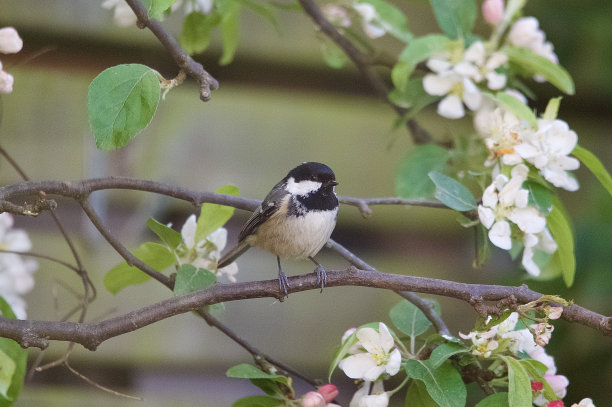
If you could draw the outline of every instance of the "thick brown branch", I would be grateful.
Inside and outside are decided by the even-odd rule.
[[[0,334],[16,341],[25,347],[36,347],[45,348],[50,340],[71,341],[78,343],[93,351],[103,342],[111,338],[127,333],[172,316],[192,311],[196,311],[202,307],[216,303],[266,297],[279,298],[285,294],[279,292],[277,279],[233,284],[216,284],[209,289],[171,298],[113,318],[96,323],[85,323],[0,319]],[[345,286],[360,286],[385,289],[396,291],[407,291],[444,296],[465,301],[473,305],[485,301],[496,301],[513,296],[520,303],[527,303],[538,299],[543,295],[529,289],[526,285],[510,287],[461,283],[429,278],[382,273],[377,271],[362,270],[351,267],[345,270],[328,272],[328,287]],[[597,330],[608,336],[612,336],[612,318],[601,315],[576,305],[564,307],[563,318]],[[308,290],[321,289],[313,273],[289,278],[290,283],[289,294]]]
[[[126,0],[138,18],[138,26],[141,28],[147,28],[157,37],[160,42],[168,51],[180,69],[200,83],[200,99],[207,102],[211,96],[211,91],[217,89],[219,85],[217,80],[206,71],[201,64],[192,59],[190,55],[181,47],[175,39],[165,31],[159,21],[149,18],[146,9],[139,0]]]

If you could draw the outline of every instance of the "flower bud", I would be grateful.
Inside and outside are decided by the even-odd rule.
[[[12,75],[4,71],[0,71],[0,94],[7,94],[12,92],[13,91],[13,87],[14,79]]]
[[[542,382],[538,382],[532,381],[531,383],[531,387],[534,392],[537,392],[542,390],[543,388],[543,384]]]
[[[547,314],[549,319],[555,320],[560,318],[562,315],[563,311],[563,307],[557,306],[552,306],[547,309]]]
[[[351,335],[355,332],[356,332],[356,328],[354,327],[350,328],[343,334],[341,341],[341,343],[344,343],[349,337]]]
[[[320,386],[318,389],[318,393],[319,393],[323,396],[324,400],[328,403],[332,401],[338,396],[339,392],[336,385],[331,384],[327,384]]]
[[[482,13],[485,20],[487,22],[490,24],[497,24],[503,19],[504,9],[504,0],[485,0],[482,5]]]
[[[563,401],[559,400],[554,400],[556,401],[552,401],[546,404],[546,407],[564,407],[564,405]]]
[[[566,376],[554,374],[552,375],[546,373],[543,377],[548,383],[554,392],[556,396],[561,398],[565,397],[569,383],[569,381]]]
[[[0,52],[5,54],[16,53],[22,49],[23,45],[23,41],[19,36],[16,30],[12,27],[6,27],[1,29],[0,30]]]
[[[302,399],[301,403],[302,407],[325,407],[326,403],[325,399],[323,397],[320,393],[312,391],[311,391],[307,393],[306,393]]]

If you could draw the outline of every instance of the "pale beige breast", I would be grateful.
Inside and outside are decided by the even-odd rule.
[[[282,208],[278,211],[267,221],[258,227],[255,233],[244,240],[251,245],[268,251],[282,258],[299,259],[316,255],[329,239],[336,223],[337,209],[333,211],[315,212],[308,213],[303,216],[285,216],[288,199],[283,202]]]

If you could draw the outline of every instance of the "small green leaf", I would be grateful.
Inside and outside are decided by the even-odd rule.
[[[123,262],[109,270],[104,277],[104,285],[109,292],[115,294],[129,285],[137,285],[148,281],[151,277],[136,267],[127,265],[127,263]],[[172,252],[165,246],[157,243],[150,242],[146,242],[133,251],[133,255],[155,270],[160,272],[166,268],[176,263],[176,258]]]
[[[407,391],[404,405],[407,407],[438,407],[438,405],[430,396],[423,382],[418,380],[413,380],[410,385]]]
[[[405,367],[408,377],[424,382],[427,391],[433,400],[441,407],[464,407],[466,403],[467,391],[460,374],[448,361],[444,363],[437,368],[433,368],[428,361],[416,360],[407,360]]]
[[[474,26],[477,14],[476,2],[473,0],[429,0],[433,9],[439,26],[451,39],[465,38],[469,36]]]
[[[103,150],[111,150],[124,146],[149,124],[157,108],[161,93],[159,79],[157,73],[147,66],[136,64],[119,65],[106,69],[90,83],[88,97],[88,111],[90,128],[94,135],[97,147]]]
[[[336,351],[328,372],[328,381],[331,382],[331,377],[335,369],[343,358],[347,355],[349,350],[352,346],[358,342],[355,332],[349,336],[340,347]]]
[[[479,402],[475,407],[510,407],[508,400],[508,392],[501,392],[499,393],[495,393],[490,395],[484,399]]]
[[[320,46],[321,52],[323,59],[328,66],[335,69],[339,69],[343,67],[348,60],[346,54],[332,41],[326,36],[321,36]]]
[[[401,53],[399,57],[399,61],[403,62],[405,66],[402,73],[406,78],[410,76],[419,62],[429,59],[432,54],[443,51],[448,47],[449,43],[448,37],[440,34],[431,34],[416,38],[411,41],[408,44]],[[396,87],[400,88],[396,83]],[[397,72],[396,75],[400,75]]]
[[[509,405],[513,407],[532,407],[532,393],[530,385],[530,379],[528,373],[519,362],[519,361],[510,356],[499,355],[505,361],[508,368],[508,397]]]
[[[535,54],[530,49],[519,47],[504,47],[501,51],[505,53],[508,57],[510,62],[514,63],[519,66],[531,75],[541,75],[549,82],[555,86],[560,90],[568,94],[574,94],[575,88],[573,80],[567,71],[559,65],[542,56]]]
[[[538,361],[530,359],[523,359],[519,361],[519,362],[528,373],[531,381],[542,382],[543,386],[543,392],[546,399],[550,401],[559,399],[550,385],[543,376],[549,368],[542,363]]]
[[[562,97],[557,97],[555,98],[551,98],[548,103],[545,110],[544,114],[542,116],[543,119],[548,120],[554,120],[557,118],[561,100],[562,100]]]
[[[226,65],[232,62],[237,49],[239,37],[239,29],[240,5],[237,1],[231,0],[223,0],[220,4],[219,11],[221,15],[221,34],[223,45],[222,55],[219,61],[219,65]]]
[[[186,294],[198,290],[203,289],[208,287],[216,282],[216,276],[211,272],[202,268],[197,268],[190,264],[183,264],[178,268],[174,288],[174,294],[177,296]]]
[[[427,145],[420,145],[413,148],[400,163],[396,184],[397,195],[404,198],[428,198],[434,195],[435,189],[435,184],[426,175],[432,171],[442,171],[446,168],[446,164],[449,154],[448,150],[432,144]]]
[[[573,284],[575,273],[576,263],[574,249],[574,237],[570,222],[560,201],[556,196],[553,196],[553,208],[547,218],[547,225],[558,247],[550,260],[560,267],[564,282],[569,287]]]
[[[409,119],[414,117],[420,110],[432,103],[440,99],[438,96],[433,96],[426,93],[423,87],[422,78],[409,79],[405,85],[401,84],[399,85],[403,85],[403,89],[397,88],[393,89],[389,94],[389,100],[396,105],[410,110],[407,116],[401,117],[401,122],[404,123]]]
[[[476,209],[476,202],[474,197],[469,190],[460,183],[452,178],[438,172],[434,171],[428,173],[429,178],[433,181],[436,187],[435,197],[450,208],[459,211],[467,211]]]
[[[407,25],[406,14],[393,5],[383,0],[362,0],[359,2],[371,4],[375,9],[381,21],[386,28],[388,33],[400,40],[406,42],[410,41],[413,37],[409,30]]]
[[[28,351],[11,339],[0,337],[0,407],[11,406],[17,398],[23,386],[26,372]],[[16,317],[13,311],[7,302],[0,295],[0,313],[5,318],[15,319]]]
[[[444,343],[436,347],[432,352],[428,360],[430,364],[434,369],[437,368],[449,358],[454,355],[461,353],[468,352],[467,348],[461,344],[454,343],[450,342],[451,343]]]
[[[494,95],[489,95],[501,106],[519,118],[524,120],[528,122],[530,126],[535,128],[537,125],[537,120],[536,116],[532,110],[526,105],[516,98],[504,92],[499,92]]]
[[[195,241],[199,242],[224,225],[232,216],[235,209],[232,207],[218,204],[204,203],[201,208],[201,212],[197,222]],[[215,190],[216,193],[234,196],[238,196],[238,188],[232,185],[227,185]]]
[[[149,218],[146,222],[146,226],[158,236],[169,248],[173,250],[177,248],[182,241],[182,237],[180,233],[153,218]]]
[[[539,211],[546,215],[549,214],[552,209],[552,194],[550,190],[544,186],[536,182],[528,180],[523,183],[523,187],[529,191],[529,205],[537,207]]]
[[[284,400],[266,396],[250,396],[237,400],[231,407],[277,407],[284,406],[285,404]]]
[[[606,189],[611,196],[612,194],[612,177],[606,169],[600,160],[590,151],[580,146],[576,146],[572,152],[573,155],[577,158],[592,172],[602,185]]]
[[[211,33],[213,28],[221,22],[220,16],[216,13],[208,15],[198,12],[193,12],[186,16],[181,33],[178,39],[179,43],[188,54],[195,54],[203,52],[209,46],[211,39]]]
[[[147,10],[147,14],[149,18],[153,18],[161,21],[166,13],[175,2],[177,0],[142,0],[142,3]]]
[[[267,379],[276,381],[284,384],[288,384],[288,379],[286,376],[269,374],[252,365],[248,364],[239,364],[228,369],[225,376],[232,378],[257,379]]]
[[[407,300],[402,300],[389,311],[390,318],[394,325],[403,333],[412,337],[418,336],[425,332],[431,325],[431,323],[419,308]]]

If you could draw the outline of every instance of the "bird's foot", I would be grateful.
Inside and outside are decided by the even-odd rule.
[[[288,281],[288,279],[285,273],[280,270],[279,271],[278,275],[279,285],[279,291],[283,294],[285,294],[280,298],[288,298],[288,288],[290,285]]]
[[[317,276],[317,283],[321,288],[320,292],[322,292],[324,287],[327,283],[327,275],[325,270],[319,263],[316,268],[315,272]]]

